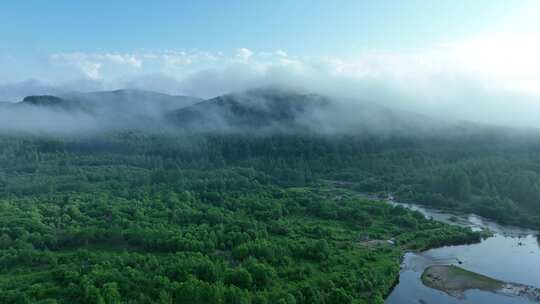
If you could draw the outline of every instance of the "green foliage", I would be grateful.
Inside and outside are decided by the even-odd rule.
[[[381,303],[399,275],[399,262],[404,249],[422,250],[436,246],[478,241],[479,235],[468,230],[437,223],[405,209],[361,199],[351,192],[330,187],[322,179],[347,181],[354,188],[377,191],[399,191],[399,197],[422,202],[478,210],[497,219],[501,208],[512,208],[500,221],[518,218],[531,225],[537,223],[533,217],[524,216],[524,211],[536,208],[535,202],[505,188],[511,180],[532,186],[529,195],[536,196],[536,158],[515,157],[512,162],[497,154],[482,158],[452,150],[455,145],[431,147],[410,139],[381,139],[364,136],[334,137],[283,135],[254,136],[182,134],[145,134],[128,132],[84,138],[36,138],[21,136],[0,136],[0,294],[0,303],[34,303],[42,301],[62,303],[294,303]],[[519,161],[525,162],[508,177],[504,174]],[[394,238],[396,245],[386,243]]]
[[[253,281],[251,273],[246,270],[242,268],[237,268],[239,269],[230,270],[225,273],[225,277],[224,280],[226,284],[233,285],[243,289],[251,289],[252,285],[253,285]]]

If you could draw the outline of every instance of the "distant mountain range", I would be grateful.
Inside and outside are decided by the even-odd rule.
[[[70,93],[59,97],[47,95],[33,96],[27,96],[17,105],[24,105],[42,107],[52,109],[71,111],[82,111],[94,115],[118,115],[126,117],[133,116],[159,116],[168,111],[192,105],[202,100],[198,98],[185,96],[173,96],[154,92],[134,90],[117,90],[115,91],[104,91],[88,93]]]
[[[85,109],[95,114],[104,114],[111,113],[120,114],[124,116],[160,116],[169,111],[189,106],[201,101],[203,99],[187,96],[174,96],[155,92],[136,90],[117,90],[113,91],[104,91],[88,93],[71,93],[61,97],[76,103]]]
[[[15,105],[29,106],[42,107],[51,109],[64,110],[77,110],[83,107],[79,102],[69,100],[54,96],[46,95],[36,95],[34,96],[28,96],[24,98],[21,102]]]
[[[330,133],[341,132],[351,133],[366,132],[390,133],[417,132],[429,132],[435,129],[445,128],[447,124],[419,114],[384,107],[376,104],[342,100],[300,91],[273,87],[256,89],[228,94],[205,100],[199,98],[186,96],[173,96],[155,92],[135,90],[122,90],[87,93],[69,93],[57,96],[44,95],[36,96],[27,96],[19,103],[0,103],[0,120],[10,121],[10,129],[31,129],[35,125],[46,130],[49,125],[61,130],[78,129],[78,121],[87,123],[82,129],[123,128],[180,128],[206,132],[266,132],[270,131],[291,132],[301,131]]]

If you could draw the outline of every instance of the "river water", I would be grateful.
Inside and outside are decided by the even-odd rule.
[[[420,278],[425,268],[431,265],[447,265],[452,264],[502,281],[511,282],[540,287],[540,242],[537,237],[537,232],[530,230],[503,226],[475,215],[462,215],[452,221],[450,218],[455,215],[411,204],[402,204],[391,201],[389,203],[403,206],[420,212],[427,216],[439,221],[471,228],[475,230],[487,228],[494,232],[494,236],[484,240],[480,243],[470,245],[450,246],[433,249],[420,253],[407,253],[403,260],[399,283],[385,301],[388,304],[460,304],[467,303],[481,304],[485,303],[494,304],[521,303],[525,304],[536,303],[523,298],[500,295],[484,291],[474,290],[467,291],[464,298],[459,299],[448,295],[444,292],[429,288],[423,285]]]

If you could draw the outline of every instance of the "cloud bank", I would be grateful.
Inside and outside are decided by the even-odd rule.
[[[71,82],[45,84],[47,79],[21,85],[11,84],[0,85],[0,99],[12,101],[25,95],[40,94],[48,90],[91,90],[129,88],[160,91],[165,93],[189,95],[206,98],[233,91],[274,84],[300,87],[317,93],[345,97],[356,102],[373,102],[445,118],[465,120],[494,124],[531,127],[540,127],[540,61],[540,34],[532,33],[517,35],[486,35],[442,43],[421,49],[404,51],[367,51],[347,56],[322,55],[316,56],[296,56],[281,49],[263,51],[242,47],[230,52],[212,52],[197,50],[140,51],[129,53],[101,52],[91,53],[76,52],[51,54],[48,58],[52,74],[61,70]]]

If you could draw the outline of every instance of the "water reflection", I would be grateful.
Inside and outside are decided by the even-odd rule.
[[[464,303],[534,303],[525,299],[513,297],[509,297],[476,290],[466,292],[465,299],[458,299],[448,295],[443,292],[426,287],[422,284],[420,277],[423,271],[427,266],[441,264],[452,264],[501,280],[540,287],[540,238],[534,230],[503,226],[481,217],[474,215],[452,215],[439,210],[434,210],[415,205],[388,202],[395,205],[400,205],[420,212],[429,218],[448,223],[468,227],[477,230],[487,228],[494,232],[494,236],[484,240],[478,244],[442,247],[430,250],[419,254],[407,253],[404,259],[399,283],[385,302],[391,304],[427,303],[425,304]]]

